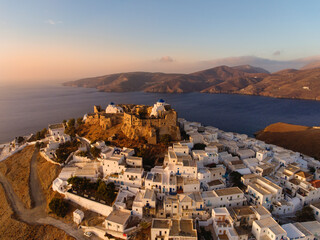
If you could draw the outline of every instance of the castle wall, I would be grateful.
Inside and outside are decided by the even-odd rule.
[[[142,138],[146,139],[150,143],[155,144],[159,139],[162,135],[169,134],[173,140],[180,140],[180,130],[178,126],[177,119],[177,113],[173,110],[169,110],[161,114],[159,118],[153,118],[141,119],[136,116],[132,114],[126,113],[112,114],[108,114],[100,112],[95,114],[88,115],[86,122],[94,124],[98,122],[103,129],[107,129],[113,126],[118,124],[122,124],[121,129],[126,136],[131,139],[137,139]]]

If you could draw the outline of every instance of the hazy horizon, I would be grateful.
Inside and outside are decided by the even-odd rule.
[[[45,82],[62,82],[82,78],[129,71],[143,71],[177,73],[189,73],[221,65],[232,66],[246,64],[264,68],[271,72],[287,68],[299,68],[313,61],[320,61],[320,33],[316,30],[320,23],[320,1],[310,1],[306,4],[300,1],[266,1],[262,2],[252,1],[182,1],[105,1],[97,0],[93,4],[86,1],[45,1],[33,0],[26,2],[15,2],[7,0],[0,0],[0,82],[18,83]]]

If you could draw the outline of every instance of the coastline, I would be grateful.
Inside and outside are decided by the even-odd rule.
[[[194,93],[206,94],[210,95],[214,94],[219,95],[230,95],[249,96],[253,96],[275,99],[296,100],[305,101],[309,101],[320,102],[320,97],[319,99],[315,98],[316,99],[308,98],[288,97],[275,96],[271,96],[260,94],[255,94],[236,92],[204,92],[200,91],[180,92],[162,92],[142,91],[106,91],[93,87],[78,86],[72,85],[66,85],[62,82],[61,86],[66,87],[78,88],[89,89],[94,89],[98,92],[109,93],[124,93],[122,94],[131,93],[138,93],[159,94],[175,94],[180,95]]]

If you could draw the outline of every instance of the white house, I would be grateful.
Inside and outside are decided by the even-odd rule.
[[[285,240],[287,236],[287,234],[285,230],[271,217],[267,217],[260,220],[255,220],[253,223],[252,228],[252,232],[255,237],[257,240],[266,239],[266,237],[271,240]]]
[[[168,105],[163,99],[160,99],[156,102],[158,103],[155,103],[152,109],[150,116],[159,117],[159,116],[162,112],[166,111],[165,106]]]
[[[160,240],[158,239],[165,240],[173,239],[178,240],[197,240],[197,230],[194,228],[192,219],[158,219],[154,218],[152,221],[151,232],[151,240]]]
[[[65,127],[63,123],[60,123],[56,124],[52,124],[48,126],[48,131],[51,136],[57,136],[64,133],[65,129]]]
[[[125,230],[128,224],[129,220],[131,216],[131,212],[128,210],[113,210],[108,216],[105,221],[104,224],[106,229],[108,230],[124,233]]]
[[[288,239],[291,240],[299,239],[304,240],[313,240],[315,236],[299,223],[289,223],[287,224],[282,225],[282,228],[286,231]]]
[[[112,101],[107,107],[105,112],[108,113],[122,113],[123,111],[123,109],[121,107],[117,106],[116,106]]]
[[[73,221],[78,225],[81,223],[84,217],[84,215],[83,211],[79,210],[81,209],[76,209],[73,213]]]

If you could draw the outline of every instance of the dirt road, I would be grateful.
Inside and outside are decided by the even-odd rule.
[[[83,235],[83,231],[78,229],[71,224],[67,224],[61,221],[51,217],[47,215],[45,211],[46,205],[45,197],[44,197],[40,183],[38,179],[37,170],[37,161],[38,149],[36,149],[33,154],[31,162],[30,171],[30,195],[32,202],[32,209],[26,209],[23,205],[21,201],[17,196],[14,191],[11,185],[3,174],[0,171],[0,183],[3,187],[5,191],[8,201],[11,207],[15,214],[15,218],[20,221],[30,224],[44,224],[51,225],[60,229],[64,231],[69,235],[77,239],[83,240],[88,239]]]

